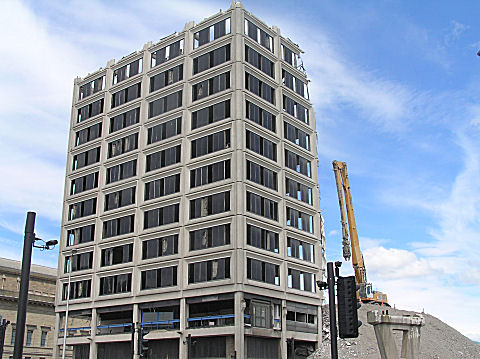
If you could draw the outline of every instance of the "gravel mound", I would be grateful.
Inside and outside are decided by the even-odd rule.
[[[425,318],[425,325],[421,329],[421,333],[420,352],[419,359],[480,359],[480,346],[437,318],[427,314],[423,314]],[[338,345],[339,359],[349,359],[353,358],[370,359],[380,359],[380,355],[374,331],[373,326],[367,323],[367,312],[373,310],[388,310],[389,314],[394,315],[398,315],[419,314],[413,312],[384,307],[380,307],[377,305],[363,304],[359,311],[359,319],[363,323],[359,330],[359,337],[354,339],[342,339],[338,338]],[[315,353],[307,357],[310,359],[322,359],[330,358],[330,341],[329,318],[328,306],[324,306],[322,311],[323,327],[323,342]],[[398,347],[400,348],[401,344],[401,332],[395,332]]]

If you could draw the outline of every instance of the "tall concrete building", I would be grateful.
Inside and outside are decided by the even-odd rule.
[[[240,2],[233,2],[230,8],[204,20],[200,24],[187,23],[185,28],[117,61],[110,61],[104,69],[75,80],[67,167],[57,290],[57,356],[63,344],[67,298],[69,307],[66,344],[74,346],[74,358],[130,358],[139,354],[138,329],[143,328],[150,358],[290,358],[294,348],[298,359],[315,348],[321,339],[321,293],[316,289],[315,280],[321,279],[325,263],[323,226],[319,206],[315,120],[308,93],[308,81],[300,59],[301,50],[296,44],[245,10]]]

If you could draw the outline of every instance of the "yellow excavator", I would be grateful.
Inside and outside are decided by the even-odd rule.
[[[333,161],[333,169],[335,176],[341,216],[342,233],[343,256],[347,262],[351,257],[357,284],[360,287],[356,297],[362,302],[389,306],[387,300],[387,294],[373,290],[372,283],[367,282],[366,268],[360,247],[353,209],[353,204],[347,172],[347,167],[345,162]],[[345,213],[345,207],[347,212],[349,232],[347,229],[347,223]],[[350,241],[349,238],[349,233],[350,231]]]

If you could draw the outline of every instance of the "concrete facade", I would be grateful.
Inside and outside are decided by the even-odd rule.
[[[241,3],[233,2],[231,7],[197,24],[187,23],[184,29],[117,61],[110,61],[104,69],[75,80],[66,177],[57,285],[56,307],[58,328],[64,328],[68,272],[72,266],[68,317],[80,326],[72,327],[69,319],[67,344],[74,345],[75,358],[131,357],[138,354],[137,340],[132,341],[132,327],[148,330],[150,358],[204,358],[289,357],[290,338],[295,338],[298,355],[316,347],[321,338],[321,304],[323,299],[314,282],[322,277],[325,265],[323,223],[320,211],[314,111],[308,97],[308,80],[301,64],[299,47],[244,9]],[[55,347],[58,356],[63,341],[59,338]],[[60,329],[55,337],[64,335]]]

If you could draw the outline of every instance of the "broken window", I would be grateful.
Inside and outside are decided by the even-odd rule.
[[[207,165],[199,168],[193,169],[190,172],[190,187],[192,188],[200,186],[219,181],[230,178],[230,160],[225,160],[227,161],[223,161]]]
[[[293,238],[287,237],[287,256],[304,260],[310,262],[314,263],[314,246],[313,244],[298,240]]]
[[[73,163],[72,170],[76,170],[90,165],[99,162],[100,158],[100,147],[97,147],[73,156]]]
[[[230,44],[226,44],[228,45],[223,46],[193,59],[193,73],[194,75],[216,66],[225,62],[230,61]]]
[[[113,78],[113,83],[114,85],[118,83],[136,75],[142,72],[143,58],[141,58],[134,61],[115,70],[114,69]]]
[[[160,89],[172,84],[183,80],[183,64],[181,64],[151,77],[150,80],[150,93]]]
[[[79,123],[95,116],[99,114],[103,113],[104,101],[103,97],[102,99],[98,100],[80,108],[77,112],[77,123]]]
[[[106,169],[106,184],[112,183],[118,181],[135,176],[136,176],[137,160],[135,159],[130,161],[129,161]]]
[[[273,42],[273,37],[271,36],[265,31],[256,26],[253,22],[249,21],[250,20],[245,19],[245,34],[256,42],[258,43],[272,52],[274,51]]]
[[[182,89],[180,91],[170,94],[159,99],[153,101],[149,103],[149,109],[148,118],[151,118],[172,110],[182,106]]]
[[[252,103],[246,100],[246,118],[252,121],[273,132],[275,132],[276,126],[276,119],[275,115]]]
[[[138,148],[138,133],[135,133],[108,143],[108,158],[110,158],[121,155],[128,152],[132,151]]]
[[[118,218],[117,218],[103,222],[103,238],[107,238],[120,235],[131,233],[134,231],[134,215],[130,215]]]
[[[291,151],[287,150],[285,150],[285,165],[289,168],[293,170],[306,176],[311,178],[312,173],[311,172],[311,162],[306,159],[303,157]]]
[[[294,67],[297,68],[298,61],[298,54],[294,52],[286,46],[282,44],[281,47],[282,55],[282,59]]]
[[[66,256],[64,264],[64,273],[68,273],[69,271],[73,272],[81,270],[91,269],[93,262],[93,252],[85,252],[87,253],[76,254],[72,256]]]
[[[83,243],[94,241],[95,229],[95,225],[93,224],[73,229],[67,231],[67,246],[71,246]]]
[[[167,267],[150,270],[144,271],[141,272],[141,290],[159,288],[173,286],[177,286],[177,266],[170,266],[172,267]]]
[[[86,298],[90,297],[91,291],[91,279],[87,280],[74,281],[70,283],[70,288],[69,299],[73,299]],[[64,282],[62,293],[62,300],[66,300],[68,293],[68,284]]]
[[[263,55],[246,45],[245,46],[245,60],[252,65],[268,75],[274,79],[274,66],[273,62]]]
[[[171,205],[146,211],[144,213],[144,229],[147,229],[164,225],[177,222],[179,221],[179,203]]]
[[[189,235],[190,241],[190,251],[222,246],[230,244],[230,223],[222,225],[190,231]]]
[[[268,85],[249,73],[245,72],[245,88],[256,95],[273,104],[275,104],[275,89]]]
[[[181,55],[183,55],[184,51],[184,39],[181,39],[156,51],[152,53],[151,58],[151,68],[166,62]]]
[[[96,198],[92,198],[84,201],[72,204],[69,207],[69,211],[68,220],[72,220],[91,215],[96,213],[96,208],[97,200]]]
[[[311,205],[313,204],[312,192],[312,188],[289,178],[286,178],[286,195]]]
[[[277,181],[277,173],[274,171],[247,160],[247,172],[246,177],[247,179],[271,189],[276,190],[278,186]]]
[[[201,30],[195,33],[194,34],[194,49],[205,44],[215,40],[228,34],[230,34],[230,17],[215,24]]]
[[[77,131],[75,135],[75,146],[79,146],[95,139],[101,137],[101,133],[102,125],[101,123],[98,123],[94,125],[81,130]]]
[[[141,82],[136,84],[128,87],[117,92],[112,94],[112,99],[111,108],[114,108],[131,101],[141,96]]]
[[[178,254],[178,234],[166,236],[149,240],[142,241],[142,258],[143,260],[165,256],[169,255]]]
[[[190,200],[190,219],[193,219],[216,214],[230,211],[230,192],[226,191],[212,195]]]
[[[280,270],[278,265],[250,258],[247,258],[247,278],[252,280],[259,281],[267,283],[276,285],[280,285],[280,279],[279,274]]]
[[[189,284],[215,280],[225,279],[230,278],[230,259],[229,257],[223,258],[200,262],[194,263],[190,263],[188,267],[188,280]]]
[[[313,216],[299,211],[288,207],[286,207],[287,216],[286,223],[287,226],[293,227],[313,234],[314,229],[313,228]]]
[[[246,147],[251,150],[271,160],[276,161],[277,159],[277,145],[271,141],[266,139],[262,136],[248,130],[246,130]]]
[[[100,278],[100,290],[99,295],[106,295],[122,293],[131,292],[132,273],[126,273],[126,274],[122,274]]]
[[[309,116],[308,109],[293,100],[288,97],[284,95],[283,96],[283,110],[294,117],[307,124],[309,124]]]
[[[102,90],[103,90],[105,83],[105,76],[102,76],[94,80],[84,84],[79,87],[79,100],[81,100],[85,98]]]
[[[225,90],[230,88],[230,71],[225,73],[221,74],[193,85],[192,88],[192,97],[193,101],[195,101],[206,97]]]
[[[273,220],[278,221],[278,203],[273,200],[268,199],[247,191],[246,196],[247,201],[246,206],[247,211],[264,217]]]
[[[158,169],[166,167],[180,162],[181,158],[181,144],[176,146],[172,147],[146,156],[146,172],[152,171]]]
[[[247,244],[249,245],[276,253],[279,253],[279,234],[275,232],[258,227],[253,225],[247,224]]]
[[[230,146],[230,129],[218,132],[196,139],[191,142],[191,159],[195,158],[218,151],[229,148]]]
[[[310,135],[303,131],[288,123],[289,122],[284,122],[284,134],[285,138],[291,142],[296,144],[305,149],[308,151],[310,150]]]
[[[162,178],[149,182],[145,183],[145,188],[144,199],[147,200],[153,199],[179,192],[180,190],[180,174],[173,175]]]
[[[169,120],[158,125],[148,128],[147,133],[147,144],[152,144],[172,137],[177,135],[181,133],[181,126],[182,118],[180,117],[175,119]]]
[[[102,249],[101,254],[101,265],[102,267],[114,265],[131,262],[133,258],[133,244],[128,244],[104,249]]]
[[[311,292],[315,292],[315,278],[314,274],[302,271],[289,268],[288,271],[288,287],[291,288]]]
[[[97,171],[98,172],[90,173],[87,175],[77,178],[71,180],[70,193],[72,195],[80,193],[98,187],[98,180],[99,172]]]
[[[136,108],[110,118],[110,133],[112,133],[133,125],[139,123],[140,113],[140,107]]]
[[[128,188],[116,192],[110,193],[105,195],[105,211],[107,211],[119,208],[130,205],[135,203],[135,194],[136,186]]]
[[[207,125],[230,117],[230,99],[225,101],[221,102],[199,110],[192,112],[192,117],[191,126],[192,130],[198,128],[202,127]]]

